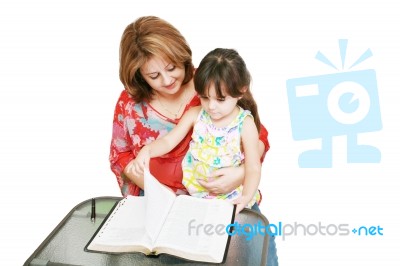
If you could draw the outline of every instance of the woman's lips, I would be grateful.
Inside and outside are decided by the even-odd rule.
[[[168,90],[170,90],[174,88],[175,87],[175,83],[177,82],[172,83],[171,85],[164,87]]]

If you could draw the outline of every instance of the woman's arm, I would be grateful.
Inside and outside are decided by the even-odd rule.
[[[266,128],[261,123],[260,128],[259,137],[259,150],[261,161],[262,163],[270,147],[270,145],[268,139],[268,132]]]
[[[109,157],[111,170],[115,175],[123,197],[129,194],[134,195],[138,195],[140,188],[140,183],[131,175],[127,173],[126,169],[128,168],[129,164],[135,157],[132,151],[132,142],[125,124],[126,117],[130,115],[126,111],[126,107],[132,100],[126,91],[123,91],[117,101],[115,108],[113,120],[112,136],[110,148],[110,153]],[[131,180],[134,184],[128,181]],[[137,183],[139,187],[135,186]]]

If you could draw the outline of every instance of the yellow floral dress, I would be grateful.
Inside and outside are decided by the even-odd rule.
[[[225,167],[240,166],[244,158],[244,155],[241,149],[241,133],[244,119],[248,116],[252,116],[250,111],[240,108],[239,113],[228,126],[221,128],[214,126],[208,113],[203,108],[200,112],[193,130],[192,138],[189,149],[182,162],[183,176],[183,184],[192,196],[204,198],[215,198],[233,200],[240,196],[243,188],[240,186],[228,194],[216,195],[212,195],[196,181],[199,179],[210,181],[209,174],[218,169]],[[259,201],[260,195],[258,191],[247,207],[251,207],[254,203]]]

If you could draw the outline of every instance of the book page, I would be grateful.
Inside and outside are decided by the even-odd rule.
[[[177,197],[157,241],[155,250],[160,253],[167,253],[185,258],[185,259],[213,262],[222,262],[228,239],[228,235],[225,231],[226,226],[232,222],[233,206],[229,201],[214,199],[201,199],[185,195]]]
[[[106,252],[119,252],[138,251],[148,253],[151,248],[151,243],[149,238],[146,233],[145,226],[145,211],[146,209],[144,197],[127,196],[127,197],[121,200],[97,233],[95,237],[88,246],[89,250],[103,251]]]
[[[167,188],[163,185],[145,168],[144,177],[144,187],[146,202],[146,221],[145,225],[146,231],[153,244],[160,233],[164,222],[173,204],[176,197],[175,193]]]

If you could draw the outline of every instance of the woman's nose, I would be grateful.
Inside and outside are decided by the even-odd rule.
[[[171,85],[172,81],[172,77],[167,73],[162,73],[163,85],[166,86]]]

